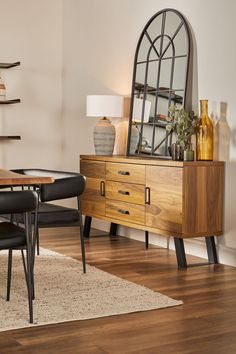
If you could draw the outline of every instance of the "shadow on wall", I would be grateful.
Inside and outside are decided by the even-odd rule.
[[[235,210],[236,190],[234,187],[235,183],[236,169],[236,161],[230,161],[230,142],[234,145],[236,144],[236,129],[235,132],[230,129],[227,118],[227,102],[220,102],[220,111],[218,115],[216,110],[217,103],[213,101],[212,106],[212,110],[211,117],[214,123],[214,160],[226,161],[225,189],[224,228],[224,236],[219,238],[218,239],[218,244],[228,247],[236,248],[235,233],[236,227]]]
[[[231,135],[232,145],[235,146],[236,146],[236,128],[233,128],[232,133],[231,131]]]
[[[225,102],[221,102],[220,105],[220,112],[219,116],[217,115],[216,110],[216,102],[213,102],[212,106],[212,110],[211,117],[213,119],[214,127],[214,160],[227,161],[225,162],[230,161],[230,144],[232,136],[232,133],[227,120],[227,103]]]

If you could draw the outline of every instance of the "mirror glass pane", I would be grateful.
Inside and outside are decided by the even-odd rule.
[[[149,36],[152,42],[153,42],[161,35],[162,23],[163,18],[163,14],[160,14],[152,20],[152,21],[146,30],[147,35]],[[160,48],[158,46],[157,48],[158,52]]]

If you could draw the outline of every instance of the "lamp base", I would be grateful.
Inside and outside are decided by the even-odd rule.
[[[100,119],[94,128],[94,140],[95,154],[98,155],[112,155],[113,153],[114,146],[115,140],[115,127],[112,125],[110,120],[105,117]]]

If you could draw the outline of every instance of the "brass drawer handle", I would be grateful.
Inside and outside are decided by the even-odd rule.
[[[106,182],[102,181],[100,183],[100,195],[103,197],[105,197],[105,183]]]
[[[122,195],[130,195],[130,192],[121,190],[118,190],[118,193]]]
[[[126,171],[118,171],[118,174],[123,175],[130,175],[130,172]]]
[[[145,204],[150,204],[150,189],[151,188],[147,187],[145,189]]]
[[[125,215],[129,215],[129,211],[121,209],[118,209],[118,212]]]

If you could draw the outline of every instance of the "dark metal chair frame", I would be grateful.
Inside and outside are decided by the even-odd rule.
[[[37,253],[39,256],[39,228],[58,227],[63,227],[80,226],[80,237],[82,258],[83,268],[83,272],[86,273],[86,269],[85,246],[84,237],[82,216],[80,202],[80,196],[83,192],[85,188],[85,177],[79,173],[59,171],[52,170],[38,169],[19,169],[17,170],[12,170],[15,172],[27,175],[48,176],[53,177],[55,181],[53,184],[36,185],[32,187],[37,193],[38,197],[38,201],[35,213],[32,214],[32,223],[35,229],[33,241],[33,246],[37,248]],[[69,222],[54,224],[56,223],[50,224],[51,223],[40,224],[40,209],[48,204],[45,202],[71,198],[72,198],[77,197],[77,211],[78,217],[77,221],[73,223]],[[75,211],[75,209],[63,207],[64,211]],[[21,221],[18,217],[18,222],[22,222]]]
[[[33,252],[31,219],[31,212],[35,211],[37,203],[37,196],[35,192],[31,191],[5,191],[0,193],[0,212],[2,213],[23,214],[24,218],[24,228],[14,224],[12,220],[0,224],[0,233],[9,230],[9,234],[2,237],[0,235],[0,250],[8,250],[8,260],[7,283],[7,293],[6,300],[10,301],[10,295],[12,272],[12,262],[13,250],[20,250],[21,252],[28,293],[29,313],[29,322],[33,324],[33,310],[34,288],[33,263]],[[18,234],[22,236],[22,232],[25,233],[25,240],[17,241],[14,234]],[[24,250],[26,250],[26,260],[24,254]]]

